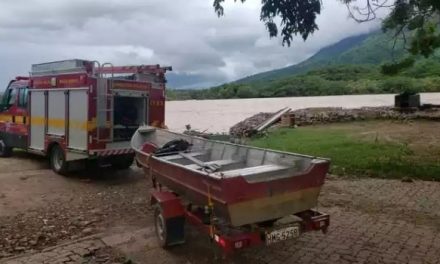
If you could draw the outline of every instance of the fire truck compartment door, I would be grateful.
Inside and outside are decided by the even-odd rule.
[[[88,138],[87,124],[88,116],[88,98],[87,89],[83,90],[71,90],[69,96],[69,132],[68,147],[74,149],[83,150],[87,150]]]
[[[30,116],[31,116],[30,123],[30,148],[38,150],[44,150],[45,128],[45,96],[44,91],[34,91],[30,90],[31,97]]]
[[[49,91],[48,96],[48,129],[47,133],[51,135],[64,136],[66,128],[65,119],[66,115],[65,112],[66,108],[65,91],[61,90],[62,91],[58,91]]]

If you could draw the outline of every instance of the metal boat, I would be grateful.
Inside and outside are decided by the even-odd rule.
[[[329,168],[330,160],[304,155],[258,148],[190,136],[148,126],[143,126],[136,131],[131,141],[131,145],[136,153],[136,159],[138,163],[152,179],[154,185],[164,186],[192,204],[200,206],[211,205],[215,216],[225,220],[232,226],[237,227],[251,224],[277,220],[286,216],[306,211],[316,206],[319,194]]]

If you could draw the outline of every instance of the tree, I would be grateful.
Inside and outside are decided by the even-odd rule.
[[[408,48],[411,54],[416,55],[430,56],[436,48],[440,47],[440,34],[438,30],[440,22],[440,0],[334,0],[341,2],[347,6],[351,18],[359,22],[366,22],[375,19],[378,10],[384,8],[390,8],[390,13],[383,22],[382,27],[384,31],[395,30],[395,44],[400,37],[407,43],[407,35],[411,36]],[[322,5],[322,0],[261,0],[262,6],[261,8],[260,19],[265,24],[271,38],[281,35],[283,45],[290,46],[294,36],[299,35],[305,40],[318,29],[316,22],[316,18],[320,14]],[[226,0],[214,0],[214,6],[215,10],[219,16],[224,15],[224,10],[221,4]],[[394,71],[396,67],[407,66],[410,61],[408,57],[405,61],[387,65],[389,70]],[[280,19],[279,26],[275,21],[276,17]],[[247,0],[238,0],[244,2]]]
[[[257,94],[253,87],[252,87],[248,85],[240,85],[238,88],[236,95],[239,98],[252,98],[257,97]]]
[[[286,0],[282,1],[278,0],[262,0],[262,5],[260,17],[261,21],[265,24],[271,38],[278,36],[278,27],[274,20],[277,17],[281,18],[280,27],[281,25],[281,35],[283,39],[283,45],[287,44],[289,47],[294,36],[300,34],[305,41],[308,37],[308,36],[318,29],[316,22],[316,17],[321,13],[321,0]],[[224,15],[224,10],[221,4],[226,0],[214,0],[214,7],[218,15],[220,16]],[[245,2],[247,0],[240,0],[241,2]]]

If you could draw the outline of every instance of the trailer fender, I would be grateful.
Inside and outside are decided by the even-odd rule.
[[[183,206],[180,200],[177,196],[170,192],[162,192],[158,191],[151,194],[151,204],[155,209],[154,215],[155,221],[156,234],[159,240],[159,244],[164,248],[175,245],[181,244],[185,242],[184,226],[185,222],[185,211]]]
[[[162,211],[163,216],[167,219],[171,218],[180,217],[184,217],[185,215],[185,209],[181,202],[181,201],[176,195],[171,192],[163,191],[156,191],[151,193],[150,204],[151,205],[159,205]]]

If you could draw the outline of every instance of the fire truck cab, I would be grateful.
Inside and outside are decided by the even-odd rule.
[[[132,135],[140,125],[148,124],[153,126],[164,127],[165,83],[165,73],[172,68],[155,65],[125,66],[115,67],[109,63],[101,64],[95,61],[91,61],[74,59],[33,65],[29,77],[18,77],[9,83],[3,95],[0,107],[0,157],[10,157],[14,148],[22,149],[31,153],[48,156],[51,168],[57,173],[65,175],[73,165],[80,164],[87,160],[104,160],[117,168],[127,168],[132,164],[134,155],[129,143]]]

